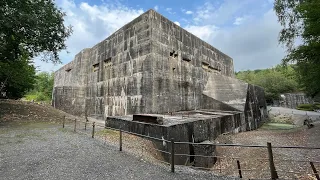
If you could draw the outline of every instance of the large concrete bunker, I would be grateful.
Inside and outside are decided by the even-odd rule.
[[[267,116],[266,105],[263,89],[243,82],[234,78],[233,60],[231,58],[182,28],[164,17],[153,10],[149,10],[118,30],[109,37],[91,48],[85,49],[76,55],[74,59],[56,72],[53,93],[53,106],[57,108],[78,116],[90,116],[106,120],[106,126],[126,129],[134,132],[166,139],[173,138],[177,141],[199,142],[211,141],[221,133],[230,132],[237,132],[256,129]],[[191,147],[176,148],[178,153],[182,149],[187,153],[195,154],[199,151],[214,151],[209,148]],[[188,117],[180,119],[173,114],[183,114],[187,112]],[[185,159],[179,157],[176,163],[184,163]],[[155,146],[165,149],[160,143]],[[150,119],[146,118],[149,113]]]

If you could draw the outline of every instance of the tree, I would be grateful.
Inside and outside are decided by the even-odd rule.
[[[283,63],[293,62],[296,63],[296,70],[298,74],[298,78],[299,82],[304,88],[304,89],[309,95],[314,96],[320,93],[320,24],[320,4],[319,0],[276,0],[274,6],[279,21],[283,27],[280,33],[279,42],[285,45],[289,54],[283,59]],[[295,46],[297,39],[302,41],[301,45]]]
[[[35,78],[35,74],[36,72],[35,67],[31,64],[29,59],[28,56],[24,55],[19,58],[13,62],[13,61],[8,62],[0,61],[0,68],[1,66],[0,77],[5,80],[1,81],[4,82],[0,88],[0,92],[6,92],[6,96],[10,98],[21,98],[28,91],[34,87]]]
[[[0,61],[13,61],[18,59],[23,54],[27,53],[30,58],[45,52],[46,56],[45,61],[60,62],[58,54],[61,50],[66,49],[65,39],[70,36],[72,31],[71,27],[66,27],[64,24],[64,18],[65,14],[57,8],[52,0],[0,0],[0,57]]]
[[[299,91],[298,84],[296,78],[296,74],[295,70],[294,65],[292,65],[284,66],[278,65],[274,68],[258,70],[249,71],[251,70],[245,71],[241,71],[237,73],[236,72],[236,77],[239,79],[251,84],[254,84],[263,87],[265,91],[265,95],[267,102],[273,102],[273,100],[276,100],[280,98],[280,94],[285,93],[287,93]]]
[[[35,69],[31,60],[32,58],[41,54],[44,61],[50,61],[54,63],[59,63],[60,61],[58,54],[61,50],[66,49],[65,41],[72,34],[72,28],[64,26],[64,19],[65,13],[56,7],[53,0],[1,0],[0,3],[0,80],[0,92],[4,90],[12,97],[18,98],[23,96],[28,89],[32,88],[34,81]]]
[[[29,91],[27,95],[27,99],[32,99],[38,101],[50,101],[52,97],[52,92],[54,80],[54,73],[42,72],[41,72],[37,74],[35,79],[34,88],[30,91]]]
[[[286,78],[281,72],[277,71],[273,71],[273,72],[270,71],[266,73],[261,73],[256,76],[258,77],[254,80],[253,84],[255,84],[264,88],[266,100],[271,103],[274,99],[279,99],[281,93],[287,93],[296,91],[297,85],[297,83],[293,80]]]

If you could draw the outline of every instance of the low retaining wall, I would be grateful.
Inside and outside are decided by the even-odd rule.
[[[105,125],[109,127],[144,135],[167,140],[174,139],[175,142],[193,142],[197,143],[204,142],[213,142],[219,134],[238,132],[245,130],[247,128],[241,122],[243,114],[239,112],[234,112],[234,114],[222,115],[217,115],[210,117],[207,116],[202,119],[196,119],[190,118],[181,123],[167,124],[161,125],[135,121],[132,121],[132,116],[122,117],[107,117]],[[201,155],[210,156],[215,155],[215,146],[201,145],[195,146],[191,144],[176,144],[175,149],[175,154]],[[207,167],[213,166],[216,161],[216,157],[211,159],[199,157],[175,156],[175,164],[180,164],[192,163],[196,166]],[[171,148],[170,143],[163,141],[152,140],[155,147],[163,151],[171,152]],[[167,153],[162,153],[163,159],[168,162],[170,161],[170,157]]]

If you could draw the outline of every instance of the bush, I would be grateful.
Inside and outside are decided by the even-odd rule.
[[[300,104],[302,105],[298,105],[296,109],[300,110],[309,111],[313,111],[319,109],[320,109],[320,105],[318,104]]]
[[[35,92],[31,93],[28,93],[25,97],[25,99],[30,101],[33,100],[37,102],[42,101],[50,102],[51,100],[51,98],[47,96],[43,93],[42,92],[38,92],[34,93]]]

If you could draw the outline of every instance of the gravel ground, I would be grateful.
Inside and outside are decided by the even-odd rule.
[[[320,121],[320,112],[305,111],[293,109],[281,107],[269,107],[267,108],[271,111],[269,113],[274,115],[279,114],[289,114],[304,116],[308,116],[314,120],[316,121]]]
[[[0,125],[0,179],[14,180],[25,179],[151,179],[155,180],[162,179],[233,179],[235,178],[221,177],[216,176],[210,172],[195,170],[184,167],[176,166],[176,173],[171,173],[169,166],[161,164],[153,164],[149,162],[142,161],[135,157],[125,152],[120,152],[115,147],[101,142],[101,140],[91,138],[90,136],[72,132],[71,128],[62,129],[60,125],[54,123],[34,122],[30,123],[26,122],[2,122]]]

